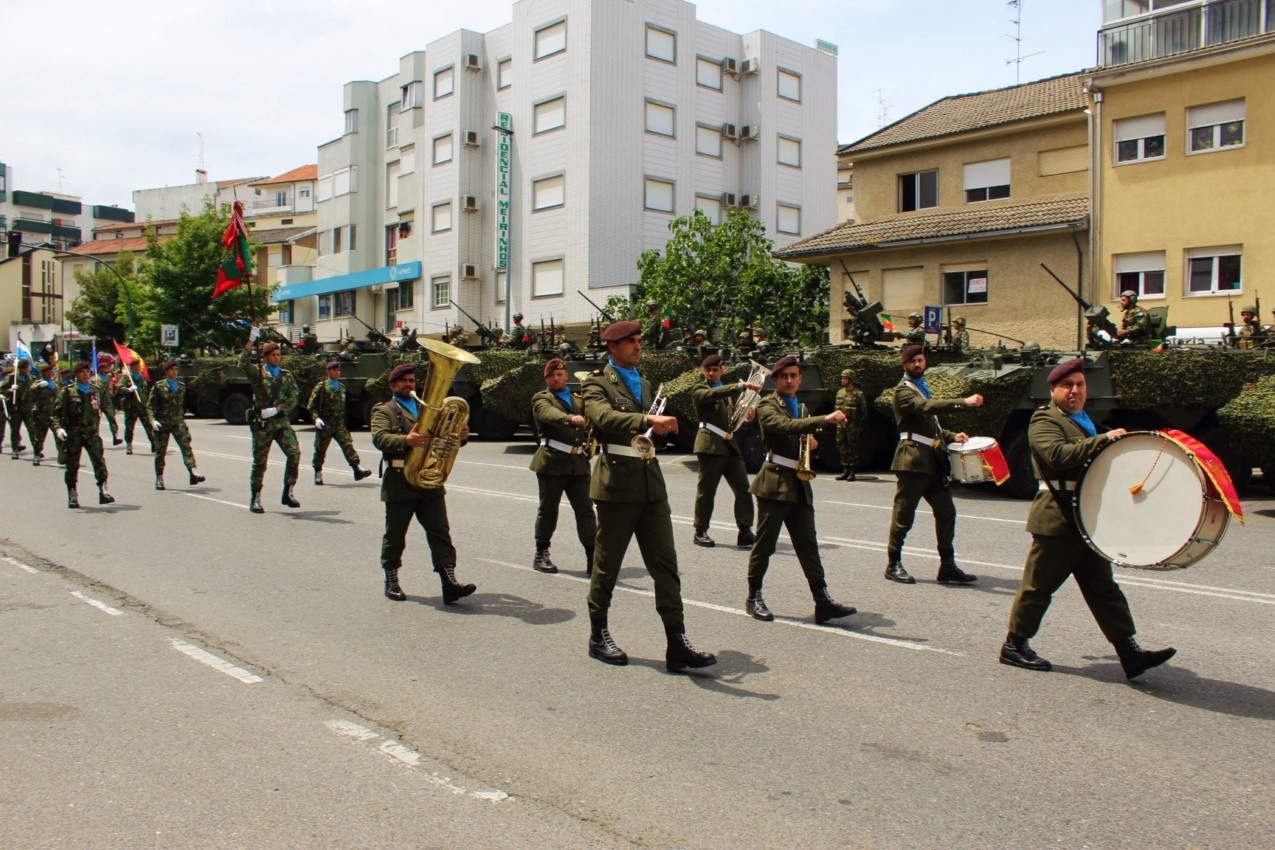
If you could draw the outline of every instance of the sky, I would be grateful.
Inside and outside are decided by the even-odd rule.
[[[467,0],[463,3],[412,0],[390,6],[334,0],[133,0],[115,5],[94,0],[4,0],[4,33],[0,55],[0,160],[12,169],[8,188],[79,195],[87,203],[132,207],[132,190],[188,184],[202,163],[213,181],[276,175],[317,160],[317,147],[342,134],[342,85],[353,80],[380,80],[397,72],[398,58],[460,28],[486,33],[512,20],[511,0]],[[1093,64],[1101,0],[964,0],[704,0],[697,4],[697,19],[741,34],[762,29],[810,46],[817,38],[838,45],[838,142],[853,142],[895,121],[945,96],[997,88],[1031,80],[1077,71]],[[1021,44],[1014,42],[1016,16],[1021,22]],[[1014,65],[1016,47],[1024,58]]]

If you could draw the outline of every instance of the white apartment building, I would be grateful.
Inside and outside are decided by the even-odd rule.
[[[749,208],[780,247],[833,226],[837,220],[835,56],[762,31],[741,35],[696,20],[696,6],[681,0],[522,0],[513,5],[513,21],[485,35],[461,29],[401,58],[398,73],[379,82],[349,82],[344,91],[345,133],[320,147],[317,192],[319,255],[312,279],[285,284],[274,295],[294,324],[311,323],[322,340],[365,330],[354,317],[388,332],[399,326],[435,334],[461,319],[456,304],[484,322],[507,327],[509,313],[521,311],[532,327],[542,320],[579,325],[596,314],[577,290],[599,303],[635,283],[640,253],[667,243],[669,221],[699,208],[718,221],[730,205]]]
[[[24,246],[48,244],[59,250],[65,250],[92,239],[94,228],[120,222],[133,222],[134,213],[116,206],[84,204],[79,196],[47,191],[37,192],[15,189],[14,168],[0,161],[0,232],[6,245],[10,238],[19,239]]]

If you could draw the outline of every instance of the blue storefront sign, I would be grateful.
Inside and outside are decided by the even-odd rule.
[[[422,261],[413,261],[360,272],[282,286],[272,292],[270,301],[277,303],[300,298],[358,289],[378,284],[391,283],[419,279],[422,274]]]

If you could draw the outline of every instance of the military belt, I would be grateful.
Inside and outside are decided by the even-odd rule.
[[[732,439],[733,434],[713,424],[705,422],[700,422],[697,426],[701,429],[707,430],[726,440]]]
[[[392,468],[396,468],[400,469],[405,467],[406,459],[389,459],[389,466]]]
[[[798,464],[797,460],[779,455],[772,452],[767,454],[767,460],[772,463],[784,467],[796,470],[798,468]]]
[[[540,441],[541,445],[557,451],[574,455],[583,451],[582,447],[570,445],[559,441],[543,437]]]
[[[900,440],[910,441],[935,448],[942,447],[942,442],[941,438],[932,438],[925,435],[912,432],[902,432],[899,434]]]
[[[642,456],[638,451],[627,445],[606,443],[604,447],[606,454],[615,456],[637,458],[641,460]]]
[[[1057,481],[1052,481],[1053,489],[1065,491],[1074,491],[1077,482],[1070,480],[1059,480]],[[1040,491],[1050,491],[1050,482],[1042,480],[1037,484]]]

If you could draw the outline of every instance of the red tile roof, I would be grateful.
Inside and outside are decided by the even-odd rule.
[[[298,167],[275,177],[256,181],[252,185],[257,186],[317,180],[317,163]]]
[[[129,238],[119,238],[97,239],[93,241],[84,243],[74,248],[69,252],[89,256],[107,256],[117,254],[121,252],[140,253],[146,250],[147,242],[146,237],[131,237]],[[176,235],[174,234],[163,234],[159,236],[160,241],[164,241]]]
[[[94,228],[95,233],[107,233],[145,227],[149,224],[157,228],[167,225],[176,225],[179,219],[171,219],[169,220],[163,220],[143,221],[105,225],[99,226]]]

